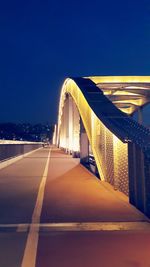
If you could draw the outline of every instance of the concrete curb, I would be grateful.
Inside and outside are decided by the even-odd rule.
[[[0,170],[12,164],[25,157],[29,155],[38,150],[42,149],[42,147],[39,148],[34,150],[33,150],[22,155],[17,156],[6,160],[0,163]]]

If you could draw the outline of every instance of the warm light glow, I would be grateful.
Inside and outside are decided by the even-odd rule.
[[[93,82],[97,84],[100,83],[150,83],[150,76],[89,76],[91,77],[87,77],[85,78],[90,78]]]
[[[113,95],[118,95],[118,96],[122,95],[127,96],[139,96],[139,94],[134,93],[126,91],[125,90],[121,91],[118,90],[114,92]]]
[[[64,112],[66,101],[66,94],[69,94],[72,98],[75,104],[82,119],[90,144],[97,166],[101,179],[104,180],[109,181],[109,179],[117,185],[122,178],[126,182],[128,178],[127,143],[124,143],[111,133],[102,123],[91,109],[80,89],[72,79],[66,79],[63,85],[61,93],[59,106],[58,125],[58,139],[60,139],[60,147],[74,151],[79,151],[79,137],[78,132],[73,138],[72,133],[74,130],[74,122],[69,121],[69,125],[65,124],[66,118],[64,118]],[[133,93],[129,91],[125,91],[124,87],[122,91],[117,86],[117,91],[112,90],[111,91],[112,87],[108,90],[106,92],[104,87],[104,94],[110,96],[110,101],[115,95],[113,104],[114,102],[119,109],[128,114],[132,114],[136,109],[139,106],[146,104],[149,100],[145,95],[141,95],[139,89],[139,93]],[[88,77],[94,82],[99,85],[100,89],[100,83],[114,83],[114,87],[116,87],[115,84],[124,83],[130,83],[132,87],[132,83],[142,83],[150,83],[150,76],[115,76],[111,76],[107,77]],[[66,135],[66,130],[64,125],[68,125],[70,134]],[[132,88],[128,86],[128,90],[137,89],[136,87]],[[125,186],[127,187],[127,183]],[[122,97],[125,96],[126,98]]]
[[[52,141],[53,144],[56,145],[56,141],[57,135],[56,131],[57,127],[55,123],[54,130]]]
[[[129,89],[134,89],[143,90],[141,89],[147,90],[148,89],[149,91],[150,87],[136,86],[127,86],[124,88]]]
[[[104,93],[115,105],[116,103],[116,99],[113,99],[113,96],[116,96],[118,101],[121,103],[123,103],[125,99],[127,101],[132,106],[127,109],[123,109],[121,106],[117,106],[120,110],[128,114],[132,114],[133,113],[137,110],[136,106],[142,106],[150,102],[149,100],[150,98],[150,76],[107,76],[105,77],[89,77],[92,81],[96,83],[97,85]],[[133,108],[132,104],[136,105]],[[133,97],[137,97],[137,99],[135,98]]]
[[[125,113],[129,115],[133,113],[134,112],[134,108],[132,107],[125,108],[121,107],[119,107],[120,110]]]

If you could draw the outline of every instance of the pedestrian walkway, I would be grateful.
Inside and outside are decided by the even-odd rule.
[[[102,221],[111,222],[117,222],[121,221],[125,222],[130,221],[141,221],[145,220],[145,216],[138,211],[132,206],[128,203],[128,199],[121,193],[115,192],[109,184],[105,182],[102,182],[80,164],[78,159],[73,159],[72,157],[65,154],[61,151],[55,148],[51,153],[51,157],[50,161],[48,174],[45,191],[41,221],[42,223],[61,222],[104,222]]]
[[[34,152],[29,156],[24,158],[4,169],[0,170],[0,267],[87,267],[137,267],[150,267],[149,257],[150,245],[150,228],[148,219],[140,212],[128,203],[128,198],[118,191],[114,191],[112,187],[108,184],[99,180],[79,163],[79,159],[75,159],[56,148],[45,148]]]

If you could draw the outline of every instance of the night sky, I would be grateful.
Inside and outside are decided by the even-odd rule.
[[[98,0],[89,1],[79,0],[56,0],[52,1],[40,0],[33,1],[23,0],[6,0],[0,2],[0,112],[0,122],[20,122],[43,123],[47,122],[52,123],[56,122],[60,89],[64,79],[69,76],[113,75],[150,75],[150,0],[145,0],[138,1],[132,0],[121,1],[119,0],[104,1]]]

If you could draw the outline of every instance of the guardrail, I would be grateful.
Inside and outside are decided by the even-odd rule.
[[[31,151],[39,148],[42,147],[42,143],[36,143],[38,142],[33,143],[29,142],[13,141],[5,140],[0,140],[0,162],[17,156],[22,155]]]

